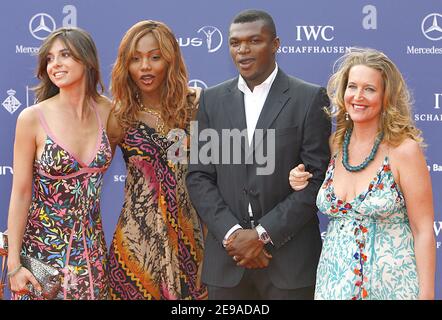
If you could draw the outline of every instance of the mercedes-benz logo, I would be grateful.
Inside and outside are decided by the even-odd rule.
[[[203,89],[208,88],[207,84],[204,82],[200,80],[196,79],[193,79],[188,82],[189,87],[196,88],[198,87]]]
[[[441,40],[442,38],[442,15],[438,13],[431,13],[424,18],[421,26],[422,32],[427,39],[434,41]]]
[[[205,33],[208,52],[211,53],[216,52],[221,46],[223,41],[223,37],[221,31],[217,28],[213,26],[203,26],[196,32],[198,33],[202,32]],[[215,34],[219,35],[216,37],[213,35]],[[218,40],[217,44],[213,44],[217,42]]]
[[[54,19],[49,15],[45,13],[38,13],[32,17],[29,23],[29,30],[33,37],[37,39],[42,40],[46,39],[48,35],[56,29],[56,25]]]

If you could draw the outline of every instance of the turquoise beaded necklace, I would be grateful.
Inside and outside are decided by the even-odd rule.
[[[352,128],[348,128],[350,129],[347,129],[344,137],[343,146],[343,152],[342,163],[344,167],[347,171],[353,172],[357,172],[362,170],[367,167],[370,162],[373,161],[374,158],[381,142],[383,138],[383,132],[380,133],[376,139],[372,149],[368,157],[359,165],[355,166],[351,166],[349,163],[348,149],[349,147],[350,139],[352,132]]]

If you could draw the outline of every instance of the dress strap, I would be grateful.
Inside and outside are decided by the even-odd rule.
[[[39,119],[42,126],[47,135],[51,137],[54,140],[56,140],[55,137],[49,127],[46,120],[42,110],[38,107],[36,107],[36,109],[38,113]]]
[[[58,145],[65,150],[83,167],[87,167],[95,158],[99,150],[102,143],[102,134],[104,130],[103,124],[97,108],[95,101],[92,100],[92,108],[94,111],[97,119],[98,125],[98,129],[95,147],[85,164],[73,151],[66,147],[64,143],[59,140],[53,133],[49,127],[42,111],[39,107],[36,108],[38,112],[41,124],[43,127],[48,137],[54,141]]]
[[[46,120],[42,110],[38,107],[36,107],[37,111],[39,116],[40,122],[47,136],[48,137],[59,146],[67,151],[76,159],[78,159],[76,155],[68,150],[62,141],[57,138],[52,131],[49,126]]]
[[[98,111],[98,108],[97,108],[95,100],[91,99],[92,108],[93,108],[96,115],[100,130],[101,129],[105,128],[103,127],[103,123],[101,119],[100,115]]]
[[[329,163],[329,167],[328,170],[332,169],[334,172],[334,169],[336,165],[336,161],[338,157],[339,153],[339,151],[336,151],[332,156]]]

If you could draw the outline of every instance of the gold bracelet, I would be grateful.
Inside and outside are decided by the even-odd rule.
[[[8,278],[9,278],[13,276],[22,268],[22,264],[19,264],[18,266],[11,271],[7,273]]]

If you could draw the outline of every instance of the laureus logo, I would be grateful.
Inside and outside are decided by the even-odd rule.
[[[193,37],[180,37],[176,39],[180,47],[204,47],[204,44],[209,53],[213,53],[219,50],[222,45],[223,37],[221,31],[217,28],[213,26],[204,26],[197,30],[197,32],[201,36]]]
[[[208,52],[211,53],[216,52],[221,46],[223,41],[223,37],[221,31],[217,28],[213,26],[204,26],[198,30],[197,33],[201,32],[205,34],[207,47]]]

